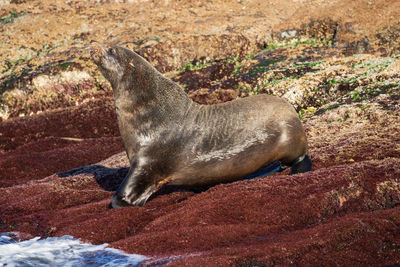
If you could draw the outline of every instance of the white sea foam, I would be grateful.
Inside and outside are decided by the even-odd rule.
[[[23,267],[36,266],[57,266],[102,266],[106,267],[119,266],[134,266],[147,259],[149,259],[141,255],[131,254],[127,254],[119,250],[105,247],[109,244],[95,245],[80,242],[80,241],[70,236],[56,237],[52,237],[44,239],[35,238],[21,242],[17,242],[14,238],[15,234],[11,233],[2,233],[0,236],[0,266],[5,266],[10,267],[14,266]]]

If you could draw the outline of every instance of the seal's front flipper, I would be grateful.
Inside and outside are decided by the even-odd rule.
[[[301,157],[296,160],[291,166],[291,168],[290,175],[307,172],[311,170],[312,164],[312,163],[308,155],[303,156],[305,157]]]
[[[273,162],[260,168],[260,169],[253,173],[249,175],[242,179],[253,179],[255,178],[267,176],[277,172],[283,171],[284,169],[283,167],[282,169],[280,162],[276,161]]]
[[[128,206],[143,206],[151,195],[158,189],[155,182],[152,178],[153,178],[153,174],[148,171],[141,168],[137,168],[131,167],[126,177],[117,190],[114,194],[110,206],[112,208],[116,208]]]

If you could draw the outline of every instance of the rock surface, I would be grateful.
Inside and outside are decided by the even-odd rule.
[[[85,1],[22,1],[0,1],[0,29],[2,40],[0,47],[0,86],[0,228],[2,232],[19,231],[23,237],[71,235],[96,244],[107,242],[113,247],[153,258],[144,265],[197,266],[316,266],[388,266],[400,263],[400,49],[399,1],[318,1],[229,1]],[[108,206],[112,194],[128,171],[128,163],[118,131],[111,88],[90,61],[87,49],[90,40],[118,43],[138,51],[169,77],[180,84],[194,101],[204,104],[218,103],[253,94],[268,93],[281,96],[293,104],[299,113],[307,133],[313,170],[308,173],[291,176],[286,172],[267,177],[219,185],[206,189],[161,188],[144,207],[132,207],[110,210]]]
[[[88,48],[90,41],[120,44],[135,50],[146,58],[163,73],[193,64],[234,59],[236,66],[247,56],[257,54],[261,49],[308,43],[315,46],[336,47],[340,55],[369,52],[387,56],[400,54],[400,4],[397,0],[355,1],[344,0],[332,1],[313,0],[309,1],[293,0],[289,1],[273,0],[265,2],[260,0],[220,1],[178,1],[174,0],[156,1],[40,1],[0,1],[0,32],[3,40],[0,46],[0,80],[1,86],[0,117],[4,119],[21,115],[28,115],[55,108],[79,105],[93,98],[109,93],[110,87],[89,59]],[[304,52],[303,60],[311,56]],[[285,57],[292,57],[289,52]],[[315,54],[312,48],[310,54]]]

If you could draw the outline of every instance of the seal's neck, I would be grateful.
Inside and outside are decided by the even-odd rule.
[[[114,89],[114,96],[117,109],[123,111],[130,112],[135,115],[140,122],[146,119],[151,119],[154,127],[158,124],[167,124],[178,119],[186,113],[188,108],[193,104],[193,102],[182,89],[175,83],[169,79],[163,76],[157,71],[157,73],[143,74],[144,77],[132,77],[126,78],[125,82],[118,84]],[[147,117],[151,115],[151,118]]]
[[[180,125],[182,120],[186,117],[191,107],[195,105],[183,90],[175,83],[169,79],[163,76],[156,69],[138,69],[135,73],[128,77],[124,77],[123,81],[113,87],[115,103],[117,111],[118,120],[121,136],[125,144],[130,144],[134,143],[140,146],[140,137],[153,136],[156,132]],[[127,151],[130,159],[132,158],[132,152]],[[129,146],[125,146],[128,150]]]

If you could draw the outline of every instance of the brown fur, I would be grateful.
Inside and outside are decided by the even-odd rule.
[[[119,47],[105,48],[95,43],[92,47],[92,58],[113,87],[120,131],[131,165],[129,173],[113,197],[112,206],[116,207],[128,205],[143,205],[151,195],[164,183],[187,186],[208,185],[237,180],[253,173],[274,160],[288,166],[301,161],[307,153],[307,141],[302,125],[293,107],[281,98],[268,95],[258,95],[214,105],[199,105],[190,100],[184,91],[175,83],[161,74],[139,55],[127,49]]]

